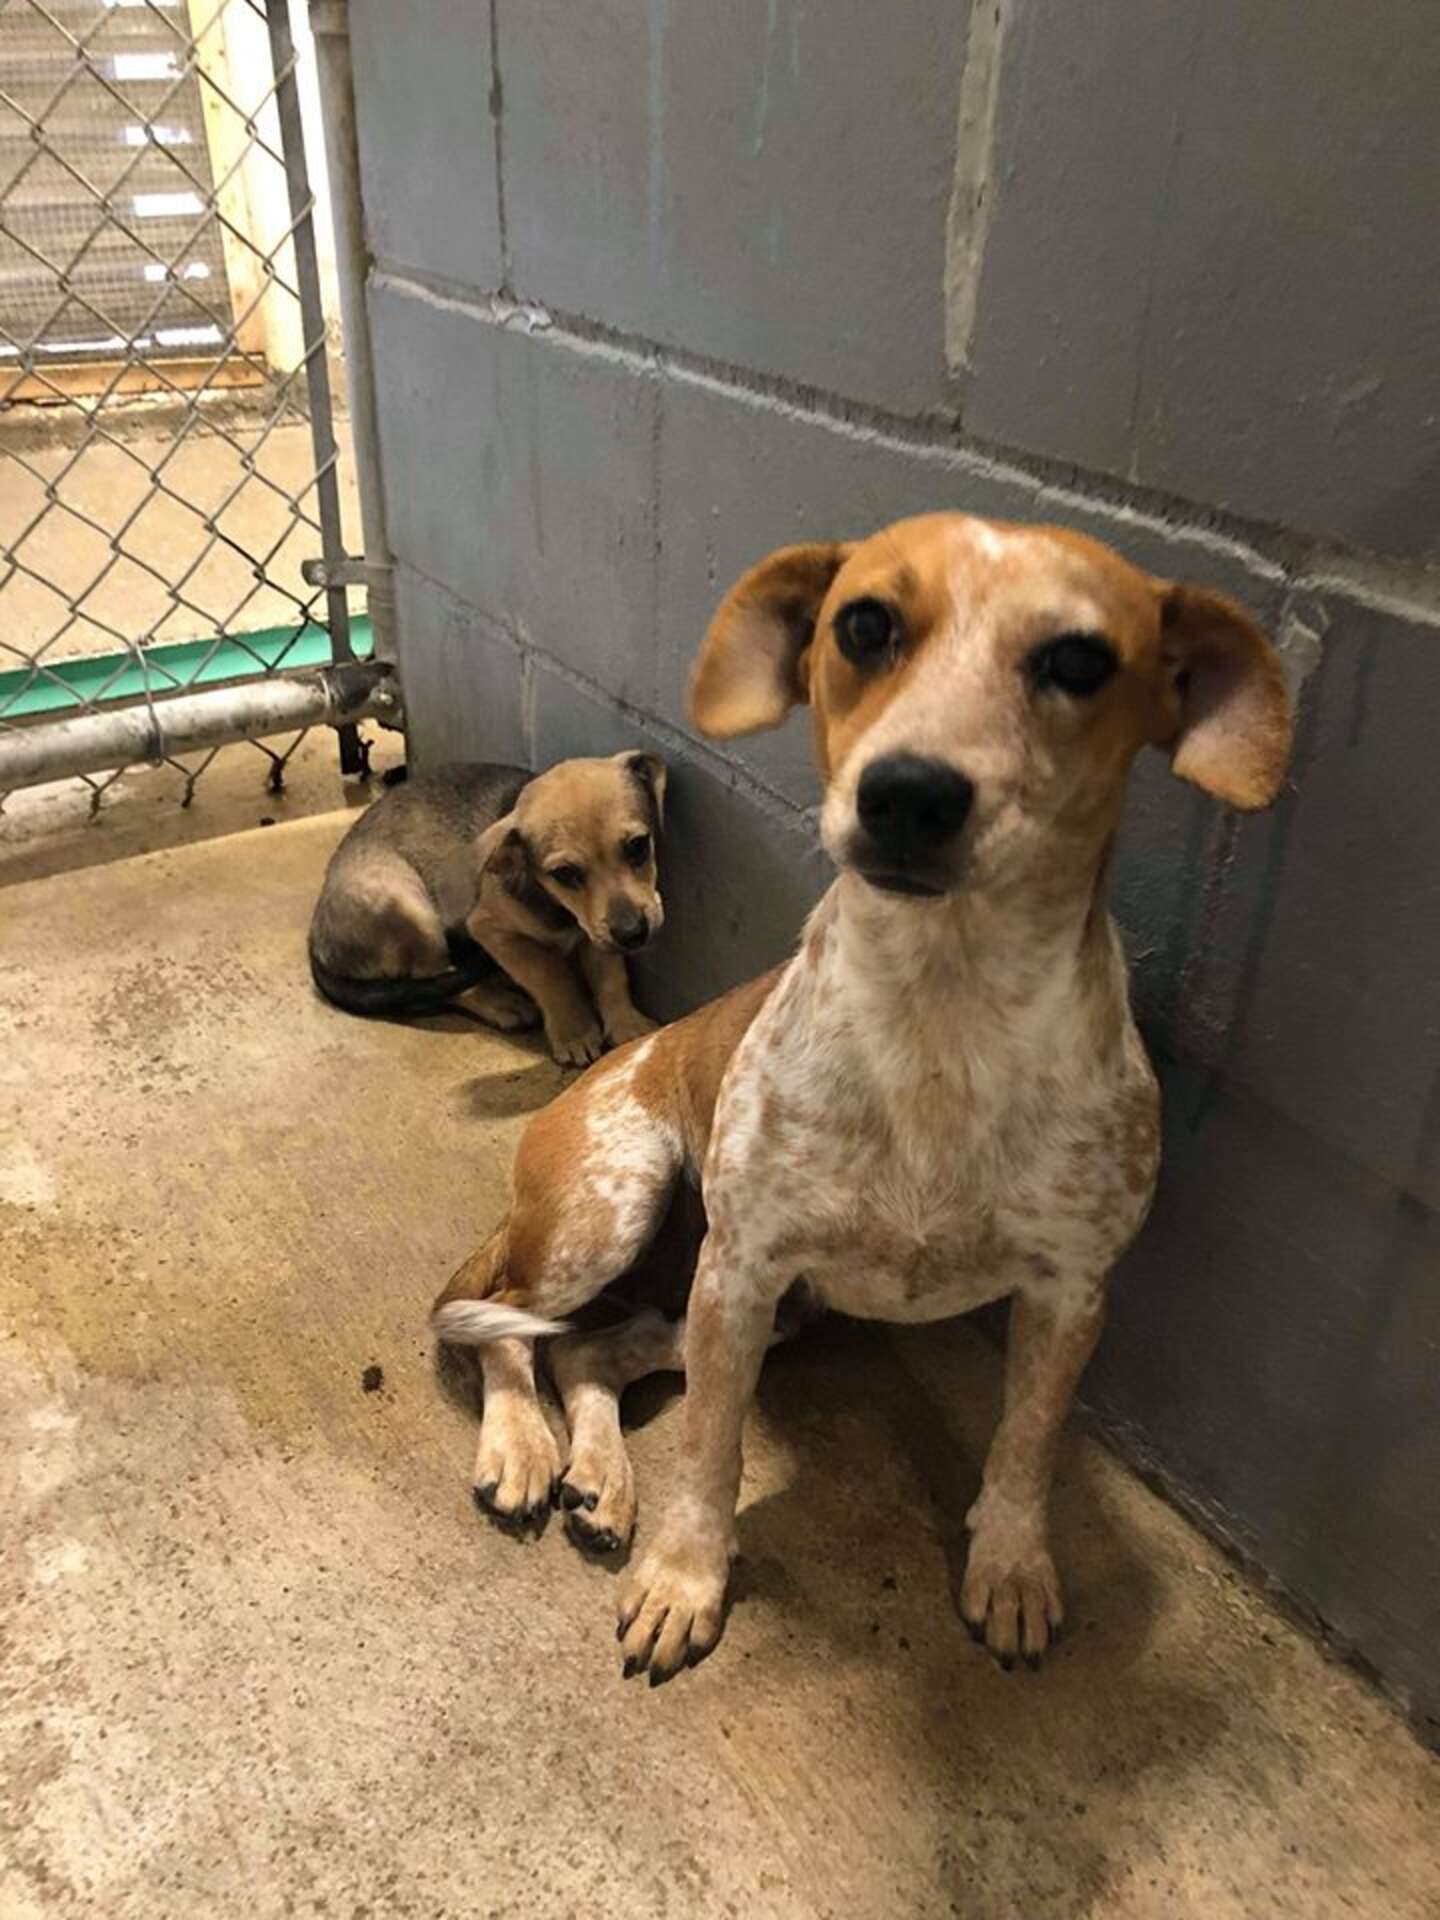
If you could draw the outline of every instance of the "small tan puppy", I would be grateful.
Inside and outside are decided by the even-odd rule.
[[[322,995],[350,1012],[393,1015],[428,1011],[455,1000],[505,1030],[543,1021],[549,1049],[560,1064],[582,1066],[598,1058],[605,1044],[619,1044],[653,1030],[631,999],[624,956],[643,947],[664,922],[655,864],[666,782],[665,764],[651,752],[626,751],[609,758],[568,760],[535,777],[513,766],[448,766],[420,772],[373,803],[332,855],[308,938],[312,974]]]

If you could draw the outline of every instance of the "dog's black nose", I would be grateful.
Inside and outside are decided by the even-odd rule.
[[[625,912],[612,914],[608,923],[609,934],[616,947],[625,952],[637,951],[644,946],[649,936],[649,926],[646,917],[638,911],[631,909]]]
[[[872,762],[862,774],[856,796],[859,821],[880,854],[901,863],[933,856],[963,828],[974,800],[974,785],[965,775],[941,761],[906,753],[891,753]]]

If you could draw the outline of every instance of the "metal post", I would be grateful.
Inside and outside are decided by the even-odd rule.
[[[352,439],[361,514],[368,606],[377,658],[395,659],[395,596],[382,484],[374,371],[366,294],[370,261],[365,236],[352,68],[348,0],[311,0],[310,21],[315,47],[331,204]]]
[[[270,676],[250,683],[0,732],[0,793],[140,762],[158,763],[181,754],[324,724],[353,730],[360,718],[393,716],[396,704],[390,663],[351,661],[312,673]]]
[[[331,635],[333,657],[337,662],[353,659],[349,627],[348,591],[341,578],[345,557],[336,469],[338,454],[335,440],[324,317],[313,216],[313,196],[310,185],[290,17],[290,0],[271,0],[266,11],[292,227],[316,474],[316,491],[326,577],[327,624]],[[365,756],[354,725],[340,728],[341,772],[351,774],[364,772]]]

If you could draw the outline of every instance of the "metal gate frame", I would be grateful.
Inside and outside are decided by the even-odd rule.
[[[245,680],[177,694],[155,685],[144,647],[129,644],[139,676],[116,673],[90,698],[52,666],[32,666],[84,712],[69,718],[0,728],[0,796],[15,788],[147,762],[174,761],[176,755],[328,723],[338,730],[342,771],[363,772],[365,755],[356,722],[370,716],[393,728],[404,724],[395,672],[393,583],[379,475],[373,370],[364,295],[366,266],[346,0],[315,0],[311,13],[331,197],[352,439],[365,554],[355,559],[344,551],[337,472],[338,458],[315,227],[289,0],[217,0],[211,27],[225,4],[245,4],[265,20],[273,71],[273,95],[290,215],[289,229],[262,265],[273,278],[272,256],[288,243],[293,250],[311,433],[320,554],[302,564],[302,577],[325,601],[329,659],[318,671],[295,671],[267,662],[263,648],[244,646],[251,663]],[[370,659],[356,658],[348,589],[363,585],[368,593]],[[278,652],[281,661],[305,634],[311,601],[303,609],[299,632]],[[272,785],[280,783],[284,761],[272,753]],[[204,28],[193,29],[185,54],[192,59]],[[259,140],[253,117],[245,118],[245,132]],[[104,790],[92,783],[92,806]],[[187,771],[187,803],[195,778]],[[44,128],[31,122],[38,144]],[[9,578],[17,562],[8,551]]]

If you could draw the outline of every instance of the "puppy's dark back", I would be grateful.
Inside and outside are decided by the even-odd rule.
[[[397,851],[413,865],[432,894],[444,862],[507,812],[533,776],[525,769],[497,763],[454,763],[410,772],[404,783],[383,793],[351,827],[332,859],[331,873],[338,877],[344,866],[382,847]]]

